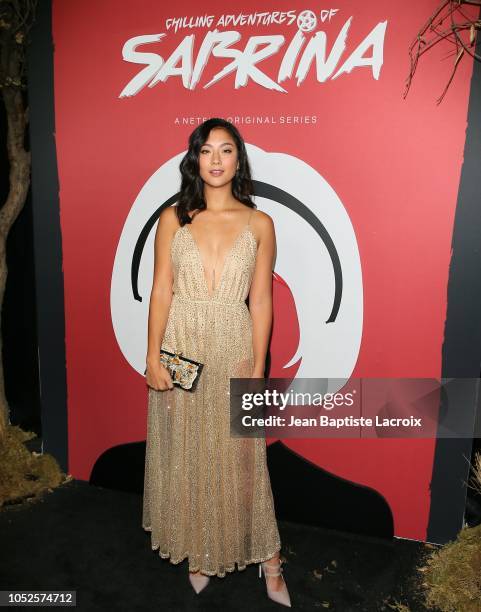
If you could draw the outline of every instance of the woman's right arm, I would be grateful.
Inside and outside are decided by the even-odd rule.
[[[171,242],[178,225],[176,214],[173,207],[168,207],[160,214],[155,237],[153,281],[149,307],[148,328],[148,343],[146,361],[146,381],[148,386],[158,390],[165,390],[173,388],[172,380],[168,371],[160,362],[160,352],[167,323],[173,292],[173,273],[171,261]]]

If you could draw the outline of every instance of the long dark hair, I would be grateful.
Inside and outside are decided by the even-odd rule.
[[[257,208],[251,197],[254,193],[249,162],[244,141],[236,127],[230,122],[221,118],[210,118],[197,127],[191,134],[189,138],[189,148],[179,166],[182,178],[180,192],[176,207],[176,212],[181,226],[192,221],[187,213],[196,210],[200,211],[206,209],[207,205],[204,196],[204,184],[199,171],[199,156],[201,148],[208,138],[210,131],[214,128],[221,127],[228,131],[237,145],[239,168],[232,180],[232,195],[239,201],[251,208]]]

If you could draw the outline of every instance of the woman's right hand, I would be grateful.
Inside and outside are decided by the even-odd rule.
[[[155,363],[147,362],[146,375],[146,381],[147,385],[155,390],[160,391],[171,390],[174,386],[169,372],[165,366],[160,363],[160,359]]]

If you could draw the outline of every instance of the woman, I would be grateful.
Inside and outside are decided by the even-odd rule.
[[[269,598],[290,607],[290,600],[283,577],[279,552],[281,547],[266,459],[266,447],[264,438],[234,438],[230,436],[229,397],[229,378],[263,378],[265,361],[272,322],[272,270],[275,247],[275,232],[271,217],[256,209],[251,197],[253,190],[245,144],[237,129],[224,119],[212,118],[196,128],[189,138],[189,148],[180,165],[182,179],[179,201],[160,213],[155,239],[155,262],[149,314],[146,380],[149,390],[149,408],[144,490],[143,528],[151,532],[152,549],[173,563],[189,558],[189,578],[197,594],[208,584],[210,575],[223,576],[256,561],[264,572]],[[174,385],[167,369],[160,363],[159,354],[161,348],[204,363],[195,392],[188,392]]]

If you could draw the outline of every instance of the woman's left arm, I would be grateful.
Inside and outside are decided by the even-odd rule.
[[[259,231],[256,264],[249,295],[249,308],[253,325],[253,342],[254,366],[252,377],[257,378],[264,378],[265,363],[272,326],[273,315],[272,298],[272,275],[276,245],[275,228],[271,217],[265,213],[258,211],[258,220],[256,227]]]

